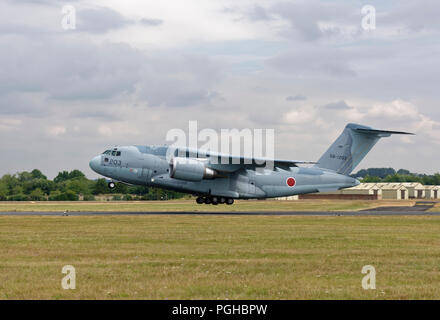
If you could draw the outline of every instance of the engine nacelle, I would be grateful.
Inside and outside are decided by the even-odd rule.
[[[204,179],[212,179],[216,177],[217,173],[215,170],[208,168],[201,162],[197,160],[189,158],[176,157],[171,160],[170,165],[170,169],[169,174],[171,178],[189,181],[200,181]]]

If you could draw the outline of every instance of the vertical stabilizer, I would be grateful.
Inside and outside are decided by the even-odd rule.
[[[394,134],[411,134],[411,133],[395,131],[376,130],[366,126],[350,123],[345,128],[341,135],[337,139],[323,155],[315,166],[320,168],[329,169],[341,174],[349,175],[378,141],[381,137],[388,137]]]

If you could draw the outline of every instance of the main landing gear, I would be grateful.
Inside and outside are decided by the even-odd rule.
[[[234,203],[234,199],[230,198],[221,197],[213,196],[210,196],[206,197],[197,197],[196,201],[198,205],[199,204],[211,204],[215,205],[222,204],[232,205]]]
[[[108,184],[108,188],[112,190],[113,189],[116,187],[115,183],[112,181],[111,180]]]

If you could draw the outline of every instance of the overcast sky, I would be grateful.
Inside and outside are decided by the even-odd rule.
[[[51,178],[61,170],[78,168],[91,177],[96,177],[88,167],[88,160],[110,146],[136,144],[163,144],[168,130],[174,128],[188,129],[188,120],[198,120],[200,128],[275,128],[276,157],[286,159],[317,160],[349,121],[384,129],[411,131],[418,135],[411,137],[392,137],[380,141],[358,168],[375,167],[406,168],[415,172],[435,173],[439,171],[440,157],[440,4],[439,0],[352,1],[308,0],[300,1],[218,0],[105,1],[5,0],[0,2],[0,143],[3,158],[0,174],[39,168]],[[375,6],[377,13],[375,30],[363,30],[361,8],[367,4]],[[76,30],[62,29],[62,9],[68,3],[76,8]]]

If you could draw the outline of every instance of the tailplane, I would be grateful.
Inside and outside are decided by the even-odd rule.
[[[316,167],[332,170],[340,174],[349,175],[378,141],[381,138],[390,136],[393,134],[413,134],[411,133],[395,131],[376,130],[366,126],[350,123],[345,128],[343,132],[331,146],[323,155],[315,166]]]

